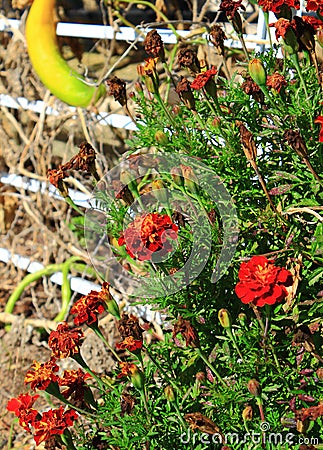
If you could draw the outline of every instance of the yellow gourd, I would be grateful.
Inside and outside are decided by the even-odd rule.
[[[56,30],[56,26],[53,13],[55,5],[55,0],[34,0],[27,18],[25,30],[28,52],[33,67],[42,82],[56,97],[70,105],[74,106],[87,107],[91,102],[95,103],[105,92],[105,88],[102,84],[98,87],[90,86],[84,82],[84,78],[69,66],[60,53],[57,41]]]

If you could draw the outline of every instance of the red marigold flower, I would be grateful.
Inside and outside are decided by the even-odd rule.
[[[177,240],[177,235],[178,227],[174,224],[169,216],[156,213],[149,213],[138,217],[132,222],[128,226],[118,241],[118,246],[126,245],[126,251],[132,258],[136,258],[141,261],[150,260],[155,252],[159,252],[162,254],[172,251],[173,248],[169,240]]]
[[[303,22],[307,23],[313,27],[315,31],[322,29],[323,29],[323,21],[313,16],[302,16],[302,18]]]
[[[287,269],[275,266],[274,261],[270,260],[263,256],[254,256],[247,262],[242,262],[238,275],[240,282],[236,285],[235,292],[240,299],[244,304],[252,303],[256,306],[262,307],[266,304],[272,305],[283,300],[287,295],[286,287],[292,285],[292,275]]]
[[[306,10],[309,11],[316,11],[323,8],[322,1],[323,0],[307,0]]]
[[[13,412],[19,419],[19,423],[27,432],[31,432],[30,427],[31,425],[32,427],[38,413],[38,411],[32,408],[32,406],[39,396],[38,394],[33,396],[26,394],[20,394],[17,398],[13,398],[9,400],[7,406],[7,410]]]
[[[317,123],[321,125],[321,128],[319,136],[319,142],[323,142],[323,116],[319,116],[315,119],[314,123]]]
[[[138,340],[133,337],[134,336],[128,336],[130,337],[126,337],[122,342],[116,344],[116,348],[119,349],[123,350],[126,349],[131,352],[135,352],[137,350],[141,350],[143,344],[142,340]]]
[[[300,1],[298,0],[286,0],[288,1],[282,0],[258,0],[258,5],[266,12],[271,11],[275,13],[279,13],[280,12],[283,5],[289,6],[289,7],[297,9],[300,9]]]
[[[219,8],[220,10],[225,12],[227,17],[231,20],[233,19],[235,14],[239,8],[245,9],[243,5],[242,4],[242,0],[236,0],[238,1],[230,0],[222,0]]]
[[[201,89],[218,73],[217,69],[213,66],[212,68],[204,72],[197,75],[195,79],[190,85],[192,89],[200,90]]]
[[[84,391],[86,387],[85,380],[92,377],[89,373],[85,373],[80,367],[78,370],[65,370],[63,375],[58,381],[59,386],[67,386],[68,388],[61,393],[65,398],[69,398],[75,392],[75,399],[83,400],[84,395]]]
[[[96,294],[99,294],[95,291],[91,291],[88,295],[82,297],[76,301],[70,310],[71,314],[75,314],[77,315],[74,319],[74,323],[78,326],[84,323],[90,325],[98,321],[97,315],[102,313],[105,309],[101,301]]]
[[[34,422],[34,426],[35,430],[34,439],[37,445],[47,440],[54,435],[59,435],[63,434],[66,428],[72,425],[75,419],[77,419],[78,415],[75,410],[70,409],[64,412],[64,407],[60,406],[59,408],[54,410],[52,409],[48,411],[43,413],[40,420]]]
[[[52,331],[49,337],[48,344],[52,351],[52,355],[56,358],[65,358],[77,353],[79,353],[80,348],[83,337],[83,333],[80,328],[71,329],[65,321],[57,326],[56,331]]]
[[[269,24],[270,27],[274,26],[276,30],[275,33],[277,41],[281,36],[284,40],[286,35],[286,34],[291,28],[293,31],[293,25],[290,20],[283,18],[279,18],[275,23]]]
[[[285,86],[287,86],[287,82],[284,76],[278,73],[279,72],[275,72],[271,75],[267,76],[266,82],[266,86],[273,89],[279,93],[281,89]]]
[[[76,326],[86,323],[90,325],[97,322],[97,315],[103,313],[107,309],[110,311],[109,307],[111,303],[116,303],[112,296],[110,292],[110,285],[108,282],[104,282],[102,285],[101,291],[92,291],[75,302],[70,311],[72,315],[73,314],[77,314],[77,317],[74,318],[74,322]],[[115,307],[112,305],[114,311],[117,309],[117,304]]]
[[[51,382],[56,382],[59,377],[54,373],[59,370],[59,366],[56,364],[54,358],[44,363],[41,363],[34,361],[31,367],[27,372],[24,381],[26,385],[30,383],[31,389],[35,390],[37,389],[42,390],[46,390]]]
[[[13,412],[18,418],[22,410],[30,409],[39,396],[38,394],[31,396],[33,395],[27,394],[20,394],[17,398],[13,398],[8,401],[7,406],[7,410]]]

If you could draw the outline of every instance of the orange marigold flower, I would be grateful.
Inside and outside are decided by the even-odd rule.
[[[57,326],[56,331],[52,331],[49,337],[48,344],[52,351],[52,355],[56,358],[65,358],[77,353],[79,353],[81,342],[83,339],[83,332],[78,328],[71,329],[67,323],[63,322]]]
[[[119,362],[120,368],[121,368],[121,372],[118,374],[117,378],[132,376],[139,372],[139,370],[137,366],[135,364],[126,362]]]
[[[204,72],[197,75],[194,81],[190,85],[192,89],[199,90],[203,88],[209,81],[213,79],[213,77],[218,73],[217,69],[213,66],[212,68]]]
[[[32,427],[38,413],[38,411],[32,408],[32,406],[39,396],[38,394],[33,396],[26,394],[20,394],[17,398],[13,398],[7,402],[7,410],[13,412],[19,419],[19,424],[28,432],[30,432],[30,425]]]
[[[54,373],[59,371],[59,366],[56,364],[54,358],[44,363],[41,363],[34,361],[30,369],[27,371],[24,382],[26,384],[30,384],[32,391],[37,389],[42,390],[46,390],[48,386],[49,386],[51,382],[56,382],[59,377]]]
[[[266,82],[266,86],[273,89],[279,93],[281,89],[285,86],[287,86],[287,82],[284,76],[278,73],[279,72],[275,72],[271,75],[267,76]]]
[[[133,337],[134,336],[128,336],[130,337],[126,337],[122,342],[116,344],[116,348],[119,349],[123,350],[126,349],[131,352],[135,352],[137,350],[141,350],[143,344],[142,340],[138,340]]]
[[[97,315],[102,313],[105,309],[102,298],[99,297],[99,292],[95,291],[91,291],[88,295],[82,297],[76,301],[70,310],[71,314],[76,315],[74,322],[76,326],[86,323],[90,326],[98,321]]]
[[[256,306],[263,307],[265,304],[272,305],[283,300],[287,295],[286,287],[292,285],[292,275],[287,269],[275,266],[274,261],[273,260],[269,260],[264,256],[254,256],[247,262],[242,262],[238,275],[240,281],[235,288],[235,292],[242,302],[246,304],[252,303]]]
[[[35,421],[34,424],[35,431],[34,438],[37,446],[42,442],[47,441],[51,436],[55,435],[59,435],[63,434],[66,428],[72,425],[75,419],[77,419],[78,415],[75,410],[70,409],[64,412],[64,408],[65,407],[61,406],[57,409],[52,409],[43,413],[41,418],[39,421]]]
[[[173,250],[173,248],[169,240],[177,240],[177,235],[178,227],[174,224],[169,216],[156,213],[149,213],[138,217],[132,222],[128,226],[118,241],[118,246],[126,245],[126,251],[131,257],[139,259],[140,261],[151,260],[154,253],[159,252],[159,254],[163,255]]]
[[[319,135],[319,142],[323,142],[323,116],[319,116],[315,119],[314,123],[317,123],[321,125],[321,127]]]

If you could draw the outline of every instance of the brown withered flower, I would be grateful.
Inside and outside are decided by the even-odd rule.
[[[112,180],[111,185],[115,195],[115,198],[123,200],[126,204],[130,205],[134,202],[134,198],[128,186],[123,184],[120,180]]]
[[[257,152],[256,146],[253,134],[248,130],[242,122],[238,121],[236,121],[236,125],[238,126],[239,130],[241,143],[243,148],[243,150],[248,161],[254,161],[256,160]]]
[[[164,45],[161,37],[155,29],[150,31],[149,31],[146,36],[144,42],[144,46],[146,53],[150,56],[155,57],[153,58],[159,57],[163,63],[165,59]]]
[[[223,30],[219,25],[215,24],[216,25],[213,25],[209,34],[209,39],[215,47],[217,51],[217,52],[220,56],[224,56],[225,50],[224,45],[224,41],[226,38],[225,32]]]
[[[280,73],[276,71],[272,75],[268,75],[266,81],[266,86],[280,93],[281,89],[286,86],[288,84],[284,76],[280,74]]]
[[[189,346],[194,348],[198,348],[200,345],[199,338],[196,330],[190,322],[190,321],[184,319],[180,316],[176,323],[174,325],[173,331],[172,335],[174,340],[179,332],[185,340],[186,342],[186,346],[188,347]]]
[[[308,155],[307,148],[304,140],[299,131],[289,129],[285,131],[283,136],[283,140],[287,142],[290,147],[300,156],[303,158],[307,159]]]
[[[109,89],[109,95],[113,96],[115,100],[115,101],[119,102],[121,106],[125,106],[127,104],[126,89],[126,83],[116,76],[115,76],[106,82]]]
[[[216,434],[220,434],[222,437],[222,435],[218,426],[210,419],[199,412],[195,412],[193,413],[189,413],[185,414],[184,418],[185,420],[189,425],[192,430],[196,429],[202,432],[203,433],[212,434],[210,435]]]
[[[130,415],[133,413],[133,409],[135,404],[135,397],[130,394],[127,392],[123,392],[121,398],[121,403],[120,401],[121,407],[121,416],[123,417],[125,414]]]
[[[78,154],[74,156],[71,160],[61,167],[65,170],[80,170],[92,174],[98,181],[99,177],[96,170],[95,163],[96,157],[96,153],[94,149],[90,143],[86,142],[82,142],[79,146],[79,150]]]
[[[117,328],[122,338],[124,339],[128,337],[132,337],[136,340],[141,340],[142,342],[142,337],[143,331],[139,324],[139,322],[138,318],[132,315],[128,316],[128,315],[124,313],[121,318],[117,323]]]
[[[175,89],[181,100],[189,110],[191,110],[196,111],[195,100],[190,86],[190,82],[185,77],[181,77],[181,81],[177,84],[176,89]]]
[[[61,167],[57,168],[59,169],[48,169],[47,173],[47,177],[49,181],[52,185],[58,189],[63,197],[68,197],[69,193],[68,192],[68,188],[66,184],[63,180],[68,176],[67,172]]]
[[[196,74],[200,72],[200,65],[199,61],[197,57],[197,52],[191,48],[187,46],[182,46],[179,50],[177,54],[177,60],[180,66],[186,68],[187,68],[194,74]]]
[[[248,76],[241,86],[242,90],[248,95],[253,96],[254,100],[260,103],[264,103],[264,95],[259,86],[252,80],[250,76]]]

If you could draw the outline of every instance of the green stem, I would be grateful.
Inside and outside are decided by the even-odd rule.
[[[33,273],[26,275],[23,279],[17,286],[10,296],[6,304],[4,312],[8,313],[12,313],[14,309],[16,303],[19,299],[23,292],[30,284],[44,276],[48,276],[54,273],[62,270],[63,264],[51,264]],[[10,331],[11,325],[6,325],[5,328],[6,331]]]
[[[68,205],[82,216],[84,216],[85,215],[83,211],[79,208],[69,196],[65,197],[64,198],[64,199]]]
[[[74,256],[66,260],[62,265],[62,288],[61,293],[62,301],[61,310],[54,319],[54,321],[59,322],[64,320],[67,316],[71,298],[71,294],[72,292],[70,286],[70,281],[68,276],[70,271],[71,265],[75,262],[82,259],[76,256]]]
[[[234,335],[231,329],[232,328],[226,328],[226,330],[227,334],[231,341],[233,345],[233,346],[237,352],[242,361],[243,363],[244,361],[244,359],[241,353],[237,343]]]
[[[294,53],[290,55],[290,57],[295,67],[302,85],[307,99],[308,101],[309,97],[306,86],[303,76],[302,71],[299,64],[298,57],[296,53]]]
[[[99,386],[102,391],[105,391],[104,382],[101,378],[96,375],[88,366],[84,360],[80,353],[78,353],[71,356],[80,366],[96,380]]]
[[[118,361],[121,361],[121,359],[119,356],[106,339],[103,335],[99,328],[97,323],[93,324],[88,326],[95,332],[95,333],[104,343],[108,348],[114,356]]]
[[[195,349],[199,356],[215,375],[224,388],[227,388],[227,386],[218,372],[214,367],[208,360],[201,350],[198,348]]]
[[[170,23],[169,24],[169,20],[165,14],[152,3],[142,0],[122,0],[123,3],[134,4],[138,4],[149,7],[150,8],[158,15],[162,18],[167,25],[172,31],[178,40],[180,40],[180,36],[174,26]]]

